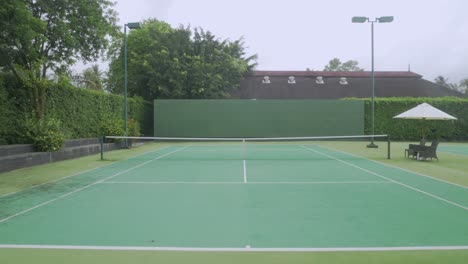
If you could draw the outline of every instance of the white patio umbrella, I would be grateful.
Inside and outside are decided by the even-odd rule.
[[[423,103],[419,105],[400,114],[392,118],[410,119],[414,119],[437,120],[456,120],[457,118],[450,115],[426,103]]]
[[[456,120],[457,118],[450,115],[426,103],[422,103],[417,106],[402,113],[392,118],[407,119],[430,120]],[[422,133],[423,139],[424,137],[424,129]]]

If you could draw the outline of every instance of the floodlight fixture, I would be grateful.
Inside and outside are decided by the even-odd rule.
[[[389,23],[393,21],[394,17],[392,16],[382,16],[384,17],[376,18],[376,20],[380,23]]]
[[[353,17],[352,20],[353,23],[364,23],[368,21],[370,19],[366,17],[356,16],[357,17]]]
[[[139,29],[141,28],[141,24],[138,22],[130,22],[132,23],[128,23],[126,24],[129,29]]]

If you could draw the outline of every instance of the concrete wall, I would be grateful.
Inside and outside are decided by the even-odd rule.
[[[286,137],[319,136],[362,135],[364,131],[364,102],[355,100],[232,100],[158,100],[154,100],[155,136],[166,137],[231,137],[235,138],[252,137]]]
[[[99,139],[95,138],[89,138],[87,139],[79,139],[69,140],[65,143],[63,148],[55,152],[35,152],[32,145],[10,145],[0,146],[0,173],[17,169],[34,166],[47,163],[71,159],[100,153],[100,146]],[[121,148],[121,143],[104,143],[104,152]]]

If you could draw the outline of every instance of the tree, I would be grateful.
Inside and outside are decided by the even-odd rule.
[[[256,56],[246,57],[242,39],[234,41],[220,40],[208,31],[198,28],[193,30],[189,27],[180,27],[176,29],[164,22],[153,19],[144,22],[141,29],[131,31],[127,37],[128,61],[128,94],[141,96],[147,100],[152,100],[156,98],[222,98],[227,96],[227,89],[238,86],[243,75],[255,66]],[[110,64],[108,90],[114,93],[123,93],[123,61],[122,54],[114,58]]]
[[[107,0],[4,0],[0,6],[0,49],[1,66],[5,66],[2,70],[11,72],[23,86],[27,90],[37,118],[44,116],[46,88],[50,86],[47,79],[49,72],[58,73],[63,71],[78,60],[87,62],[96,60],[110,46],[112,38],[118,35],[116,12],[111,8],[114,4]]]
[[[333,59],[329,61],[329,64],[325,66],[323,71],[362,71],[365,70],[359,67],[358,66],[358,62],[354,60],[350,60],[343,63],[337,58],[333,58]]]
[[[449,86],[448,79],[440,75],[438,76],[434,79],[434,81],[435,83],[445,87],[449,88],[450,84]]]
[[[468,94],[468,77],[467,79],[463,79],[462,82],[461,80],[459,86],[462,93],[467,94]]]
[[[99,91],[103,91],[103,84],[102,77],[103,73],[100,71],[99,66],[95,64],[96,65],[93,65],[89,68],[85,69],[82,74],[82,79],[81,79],[85,88],[88,89]]]
[[[444,87],[457,91],[459,91],[459,86],[457,84],[453,83],[449,83],[449,82],[448,78],[442,77],[444,76],[438,75],[434,80],[435,83]]]

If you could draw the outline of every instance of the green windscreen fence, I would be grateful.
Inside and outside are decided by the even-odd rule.
[[[154,100],[154,129],[156,137],[283,137],[316,136],[364,135],[364,102],[352,100]]]

